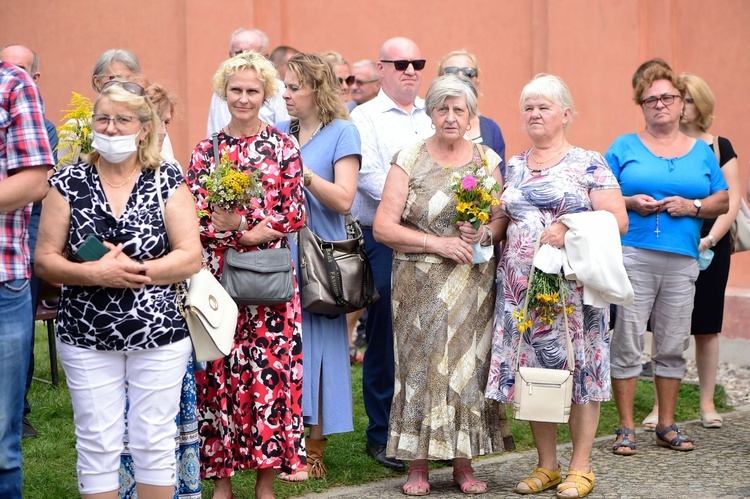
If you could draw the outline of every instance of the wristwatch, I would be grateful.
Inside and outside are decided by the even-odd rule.
[[[693,202],[693,204],[696,208],[696,212],[694,216],[695,217],[697,217],[699,214],[702,204],[700,200],[698,199],[694,199]]]
[[[303,175],[304,186],[306,187],[310,185],[312,181],[314,174],[314,173],[311,169],[307,168],[305,168]]]
[[[715,247],[717,243],[716,239],[710,234],[709,233],[706,237],[709,239],[711,247]]]

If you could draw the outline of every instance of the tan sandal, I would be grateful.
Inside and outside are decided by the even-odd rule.
[[[595,477],[593,471],[587,473],[580,471],[569,471],[565,479],[557,488],[557,498],[563,499],[574,498],[581,498],[586,496],[593,490],[595,483]],[[574,495],[565,494],[564,491],[575,489],[576,494]]]
[[[529,477],[519,482],[514,489],[514,492],[521,494],[534,494],[548,489],[561,483],[561,469],[559,466],[555,471],[536,466]],[[520,484],[525,484],[529,489],[519,489]],[[539,480],[541,485],[537,484],[534,479]]]

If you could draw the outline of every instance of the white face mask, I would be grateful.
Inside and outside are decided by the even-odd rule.
[[[126,160],[132,154],[137,151],[136,140],[138,133],[132,135],[110,136],[98,132],[94,132],[94,137],[92,143],[92,147],[97,150],[104,159],[111,163],[120,163]]]

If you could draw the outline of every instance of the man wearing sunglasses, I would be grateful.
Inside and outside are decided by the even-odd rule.
[[[256,29],[249,30],[239,27],[232,35],[230,42],[229,57],[233,57],[247,51],[256,51],[268,59],[268,38],[263,31]],[[277,78],[276,82],[278,90],[275,96],[265,101],[258,114],[259,118],[263,121],[270,124],[290,119],[282,96],[285,89],[283,82]],[[226,102],[214,93],[211,101],[207,124],[207,136],[210,137],[213,133],[218,132],[229,123],[231,117]]]
[[[391,266],[392,250],[374,239],[372,231],[373,220],[380,201],[386,177],[394,154],[403,148],[432,135],[431,122],[424,109],[424,100],[418,97],[425,62],[417,45],[407,38],[397,37],[388,40],[382,45],[377,70],[382,79],[382,86],[377,96],[354,109],[351,115],[360,133],[362,148],[362,164],[359,175],[358,189],[351,211],[362,225],[368,257],[372,266],[376,286],[381,298],[368,308],[366,331],[368,342],[363,364],[363,400],[369,420],[366,451],[383,466],[398,470],[405,470],[404,462],[386,456],[389,417],[394,388],[394,359],[391,314]]]
[[[0,322],[0,497],[12,499],[22,498],[22,461],[21,444],[24,389],[30,354],[30,318],[32,310],[29,282],[30,273],[27,229],[32,203],[41,200],[48,192],[47,171],[54,165],[43,117],[43,106],[37,88],[32,79],[24,70],[6,62],[0,62],[0,113],[4,118],[0,127],[0,197],[0,262],[0,314],[4,318]]]

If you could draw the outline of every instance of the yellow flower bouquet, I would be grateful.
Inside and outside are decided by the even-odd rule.
[[[459,221],[470,222],[477,231],[481,225],[489,220],[491,207],[500,204],[499,199],[492,195],[500,190],[500,185],[492,176],[487,174],[487,161],[483,158],[480,163],[478,156],[475,160],[476,165],[470,173],[462,175],[458,172],[454,173],[451,179],[451,188],[457,202],[457,215],[451,220],[455,223]]]
[[[58,145],[55,150],[58,152],[62,151],[66,153],[59,158],[56,167],[72,163],[83,154],[89,154],[92,150],[91,146],[93,138],[91,124],[93,105],[90,99],[73,91],[73,96],[70,102],[71,109],[63,110],[66,114],[63,118],[64,124],[58,127],[59,140]]]
[[[208,193],[206,200],[209,204],[215,205],[226,211],[230,211],[242,206],[250,205],[253,199],[262,198],[264,193],[259,176],[251,172],[244,173],[239,170],[238,165],[229,159],[226,149],[221,155],[220,161],[215,170],[210,174],[201,175],[200,180]],[[208,215],[201,210],[199,217]]]
[[[526,305],[522,310],[513,311],[513,317],[517,320],[519,332],[523,333],[533,325],[533,321],[528,316],[528,309],[535,311],[537,317],[540,322],[547,325],[552,325],[560,314],[564,312],[569,315],[573,313],[574,308],[568,296],[567,289],[563,282],[563,277],[559,272],[555,274],[548,274],[534,267],[530,285],[527,290]]]

